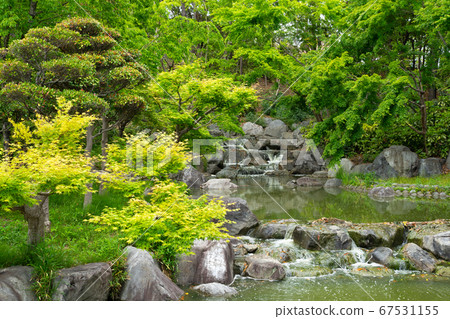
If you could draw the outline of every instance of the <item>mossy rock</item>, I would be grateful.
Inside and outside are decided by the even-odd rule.
[[[437,266],[435,272],[436,275],[446,277],[450,277],[450,267],[442,266]]]
[[[243,272],[245,268],[245,260],[246,256],[235,256],[234,262],[233,265],[233,270],[235,275],[241,275]]]
[[[287,272],[289,276],[294,277],[316,277],[321,276],[328,275],[333,273],[333,271],[329,268],[318,266],[305,267],[303,266],[291,265]]]
[[[448,277],[450,277],[450,262],[444,261],[440,261],[436,267],[435,274],[439,276]]]
[[[394,270],[391,269],[386,267],[373,267],[363,266],[365,267],[360,267],[352,269],[351,273],[359,276],[368,277],[379,277],[390,276],[394,274]]]
[[[296,259],[296,253],[294,249],[290,247],[271,247],[263,246],[258,249],[257,254],[258,255],[260,255],[270,257],[282,263],[284,263],[292,261]]]
[[[403,242],[404,234],[404,226],[399,224],[389,223],[374,223],[372,224],[355,224],[348,228],[348,233],[357,246],[360,247],[370,249],[383,246],[392,248],[399,245]]]
[[[412,269],[412,266],[409,264],[407,263],[410,262],[401,258],[391,257],[393,258],[390,258],[387,265],[386,266],[391,269],[397,270],[406,269]]]
[[[423,248],[423,237],[430,235],[434,235],[448,231],[450,231],[450,223],[447,221],[438,221],[434,222],[425,224],[418,224],[413,227],[409,229],[407,236],[407,241],[410,243],[414,243]]]
[[[330,251],[328,252],[324,252],[316,253],[316,257],[314,263],[323,267],[332,268],[343,268],[350,265],[355,263],[357,258],[353,255],[351,251]]]

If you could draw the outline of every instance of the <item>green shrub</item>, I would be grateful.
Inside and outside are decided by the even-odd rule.
[[[297,95],[291,96],[281,96],[280,94],[273,98],[275,99],[263,100],[262,105],[264,114],[277,118],[287,123],[287,124],[291,124],[305,120],[308,117],[312,115],[311,111],[308,108],[303,98]]]
[[[348,153],[358,153],[363,155],[364,161],[371,162],[384,149],[392,145],[403,145],[408,147],[422,158],[429,157],[437,157],[446,158],[450,149],[450,98],[443,96],[437,102],[429,105],[427,111],[428,132],[427,137],[427,144],[429,155],[425,154],[423,148],[423,137],[413,131],[404,123],[409,123],[416,127],[420,127],[420,116],[416,113],[412,114],[408,112],[394,119],[390,125],[384,128],[376,126],[364,126],[364,132],[360,139],[355,143],[353,148]]]
[[[176,257],[181,254],[188,253],[195,239],[213,239],[230,237],[224,231],[226,209],[222,206],[220,200],[210,200],[205,196],[193,200],[186,192],[186,187],[172,182],[160,183],[153,187],[149,201],[134,198],[130,200],[128,205],[121,209],[111,208],[106,208],[101,216],[92,216],[89,221],[102,226],[98,229],[107,229],[118,232],[122,240],[139,248],[151,251],[157,259],[161,261],[164,266],[173,271],[176,265]]]
[[[341,167],[336,174],[336,178],[337,178],[341,179],[343,184],[346,185],[359,186],[370,187],[374,185],[378,180],[375,175],[374,173],[359,174],[349,173],[345,172]]]

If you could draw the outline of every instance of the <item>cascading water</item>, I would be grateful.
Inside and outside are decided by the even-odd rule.
[[[271,171],[278,170],[281,162],[282,162],[283,158],[283,154],[276,155],[272,154],[269,153],[269,160],[265,169],[267,170],[265,171]]]
[[[285,239],[288,240],[293,238],[293,234],[294,230],[297,225],[298,224],[294,223],[288,225],[286,230]]]
[[[357,263],[365,263],[366,259],[366,252],[364,251],[353,242],[352,243],[352,248],[350,251],[356,262]]]
[[[280,165],[283,160],[283,154],[276,150],[264,150],[248,149],[242,141],[233,141],[235,143],[225,146],[227,156],[224,160],[225,167],[229,167],[239,169],[239,175],[261,175],[267,172],[271,172],[279,170]]]

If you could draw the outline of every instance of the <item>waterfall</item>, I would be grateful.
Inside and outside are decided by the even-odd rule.
[[[287,227],[285,237],[284,239],[288,240],[293,238],[293,234],[294,230],[297,225],[296,223],[294,223],[287,225]]]
[[[355,259],[356,263],[365,263],[366,256],[366,252],[365,252],[353,242],[352,243],[352,248],[350,251],[350,252],[353,256]]]
[[[269,159],[267,164],[265,168],[267,171],[271,171],[278,170],[279,166],[283,159],[283,154],[276,155],[271,153],[268,153]]]

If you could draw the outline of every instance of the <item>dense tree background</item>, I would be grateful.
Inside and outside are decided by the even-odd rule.
[[[103,132],[120,136],[134,117],[134,127],[178,131],[185,129],[202,131],[194,122],[210,123],[195,117],[180,124],[168,102],[174,103],[172,88],[162,78],[169,79],[190,65],[199,65],[205,74],[199,81],[205,83],[213,79],[227,79],[232,86],[251,85],[257,90],[260,103],[256,106],[227,109],[236,116],[247,116],[247,120],[255,120],[263,113],[292,122],[311,117],[317,124],[309,128],[308,135],[325,146],[325,156],[336,159],[361,153],[369,161],[382,149],[393,144],[404,144],[423,156],[446,156],[450,146],[449,65],[449,0],[382,0],[376,1],[258,0],[180,1],[176,0],[148,1],[115,0],[107,1],[86,0],[74,1],[16,1],[2,0],[0,13],[0,58],[4,59],[0,72],[3,94],[15,98],[12,85],[23,85],[26,92],[41,92],[41,96],[51,96],[51,89],[89,91],[111,104],[122,105],[115,114],[103,113]],[[136,104],[152,101],[138,118],[124,106],[126,100],[116,98],[113,91],[86,89],[97,76],[91,73],[86,60],[70,60],[79,71],[83,81],[71,84],[36,81],[36,61],[27,61],[18,56],[17,44],[41,38],[44,30],[55,32],[57,37],[72,36],[66,32],[58,33],[53,27],[63,20],[75,16],[96,19],[121,34],[121,41],[114,50],[132,52],[133,58],[123,63],[133,63],[138,54],[142,74],[165,84],[158,87],[153,80],[139,90],[134,100]],[[19,105],[19,115],[47,111],[44,101],[27,100],[29,105]],[[85,51],[65,52],[64,58],[40,57],[43,67],[67,62],[70,55]],[[135,88],[145,79],[136,73],[128,84]],[[8,141],[8,125],[3,114],[3,140]],[[108,27],[97,33],[108,43]],[[167,108],[159,109],[155,97],[166,104]],[[127,55],[120,55],[116,58],[126,59]]]

